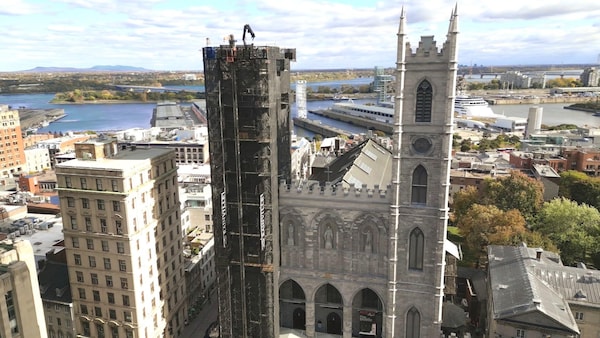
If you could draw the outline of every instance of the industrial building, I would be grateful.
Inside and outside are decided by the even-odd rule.
[[[203,48],[206,94],[206,106],[209,131],[209,140],[213,210],[218,210],[213,217],[219,313],[221,337],[278,337],[279,325],[278,295],[279,255],[278,183],[281,179],[289,181],[291,176],[290,133],[290,61],[295,61],[295,50],[268,46],[240,45],[231,36],[229,45]]]
[[[56,170],[68,270],[72,294],[75,319],[74,323],[78,337],[116,337],[139,338],[178,337],[187,317],[182,251],[182,236],[180,228],[180,210],[174,150],[156,148],[144,149],[136,148],[118,149],[116,139],[104,138],[75,144],[76,159],[58,164]]]

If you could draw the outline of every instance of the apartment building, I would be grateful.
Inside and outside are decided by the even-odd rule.
[[[65,244],[75,315],[75,327],[79,337],[178,337],[183,327],[187,314],[185,300],[185,292],[180,223],[180,211],[177,182],[177,170],[174,151],[167,149],[118,149],[115,139],[96,139],[75,144],[76,159],[58,164],[56,169],[61,210],[63,219]]]
[[[25,169],[25,157],[19,115],[18,111],[9,109],[8,105],[0,105],[0,177],[8,177]]]

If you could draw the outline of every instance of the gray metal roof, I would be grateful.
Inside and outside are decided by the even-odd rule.
[[[543,252],[539,260],[535,257],[538,249],[528,248],[524,246],[515,247],[511,246],[488,246],[489,274],[493,308],[492,317],[497,320],[509,320],[534,313],[555,324],[555,328],[579,334],[579,330],[566,299],[562,297],[560,292],[554,288],[535,273],[536,267],[541,266],[559,266],[560,262],[553,253]]]
[[[565,266],[557,264],[551,265],[540,264],[532,267],[532,273],[537,277],[545,282],[562,295],[569,303],[573,303],[600,308],[600,271],[576,267]]]

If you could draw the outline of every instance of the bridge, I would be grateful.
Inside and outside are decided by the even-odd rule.
[[[179,88],[160,87],[148,86],[123,85],[118,84],[114,84],[115,89],[122,91],[145,92],[157,92],[161,93],[170,92],[176,92],[174,93],[187,91],[187,90]]]
[[[580,70],[559,70],[537,71],[527,71],[521,72],[522,75],[533,76],[542,76],[542,75],[554,77],[558,76],[571,77],[578,77],[582,74],[583,70],[579,69]],[[488,73],[466,74],[465,77],[468,78],[478,77],[481,78],[492,78],[497,79],[502,75],[507,73],[505,72],[502,73]]]

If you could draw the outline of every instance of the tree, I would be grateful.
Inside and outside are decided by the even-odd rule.
[[[469,138],[467,139],[463,139],[460,143],[460,151],[465,152],[471,151],[473,147],[473,143],[471,139]]]
[[[525,226],[525,220],[521,215],[518,210],[503,211],[492,205],[487,205],[473,204],[462,218],[458,224],[461,233],[465,235],[465,241],[468,247],[472,250],[481,250],[482,254],[488,245],[515,245],[520,244],[519,240],[527,230]]]
[[[453,218],[456,225],[464,215],[468,212],[472,205],[477,204],[480,200],[480,193],[476,187],[472,186],[468,186],[455,193],[452,199]]]
[[[540,211],[537,225],[534,227],[538,232],[549,237],[559,249],[561,254],[561,258],[565,265],[571,265],[578,262],[591,262],[590,255],[598,254],[600,250],[600,212],[595,208],[588,205],[578,203],[564,198],[560,198],[545,203]]]
[[[525,219],[530,223],[533,221],[535,216],[543,203],[543,187],[542,183],[519,172],[514,171],[508,176],[495,179],[485,179],[481,192],[483,201],[496,206],[501,210],[506,211],[513,209],[519,210]]]
[[[572,170],[561,173],[561,178],[559,186],[559,196],[571,199],[579,203],[587,204],[599,208],[600,206],[600,180],[595,177],[589,177],[584,173]]]

